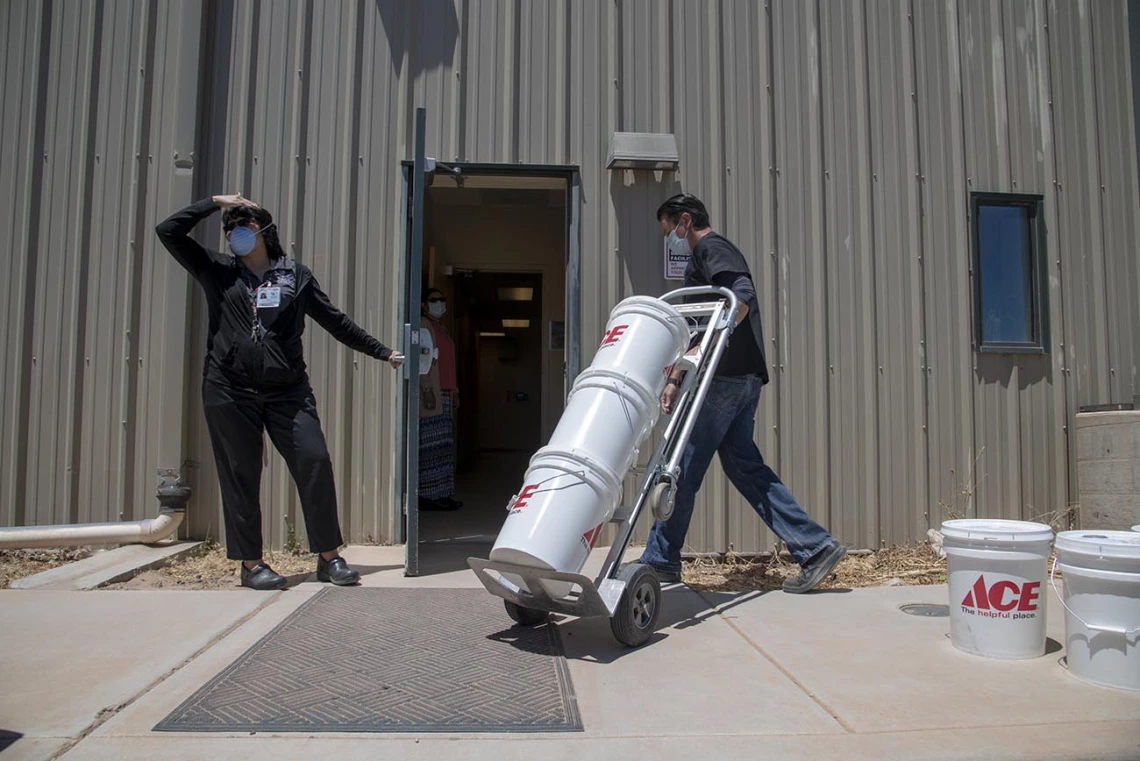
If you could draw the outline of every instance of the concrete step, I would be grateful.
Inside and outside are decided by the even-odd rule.
[[[12,582],[9,588],[16,589],[87,590],[99,588],[109,584],[129,579],[143,571],[158,567],[193,552],[201,545],[202,541],[173,541],[149,545],[133,544],[98,552],[87,558],[77,561]]]

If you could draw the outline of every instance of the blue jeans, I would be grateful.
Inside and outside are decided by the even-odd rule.
[[[785,542],[795,560],[803,566],[833,541],[829,532],[810,518],[771,468],[765,463],[753,437],[755,417],[763,381],[757,376],[714,377],[681,461],[681,473],[676,495],[674,511],[668,521],[655,521],[640,561],[666,571],[677,572],[681,571],[681,552],[691,520],[698,490],[715,453],[719,453],[723,469],[733,484],[772,531]]]

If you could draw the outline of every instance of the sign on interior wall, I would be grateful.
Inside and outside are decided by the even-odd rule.
[[[665,272],[665,280],[683,280],[690,256],[686,255],[675,255],[670,253],[668,244],[669,238],[666,236],[663,240],[663,249]]]
[[[549,341],[550,351],[563,351],[565,347],[565,323],[562,321],[551,321],[549,325]]]

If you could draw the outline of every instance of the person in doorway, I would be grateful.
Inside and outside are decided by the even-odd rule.
[[[712,230],[706,208],[696,196],[684,193],[669,198],[657,209],[657,219],[672,254],[689,257],[684,286],[718,286],[732,290],[739,300],[736,326],[719,363],[683,456],[673,512],[668,521],[655,521],[640,560],[654,568],[662,582],[680,582],[681,553],[692,516],[696,495],[714,454],[718,454],[727,476],[767,525],[785,544],[802,569],[797,576],[785,581],[782,589],[791,593],[808,592],[824,580],[847,551],[824,528],[809,517],[773,470],[766,464],[753,438],[755,417],[762,388],[769,381],[757,295],[746,260],[740,250],[726,238]],[[671,373],[661,399],[662,409],[669,415],[676,402],[685,371],[676,367]]]
[[[462,507],[462,502],[455,500],[456,443],[454,413],[459,407],[456,366],[455,345],[442,320],[446,310],[446,298],[440,290],[433,288],[426,292],[422,305],[422,327],[430,330],[433,344],[438,349],[438,356],[429,373],[421,377],[420,445],[419,464],[419,506],[425,510],[456,510]]]
[[[288,582],[265,562],[262,552],[262,518],[259,499],[264,431],[284,458],[300,494],[310,550],[318,554],[317,571],[318,580],[344,586],[356,583],[360,577],[338,554],[342,543],[332,465],[303,358],[302,332],[308,315],[344,345],[398,367],[404,357],[377,341],[332,304],[308,267],[287,257],[281,248],[271,213],[239,194],[212,196],[179,211],[157,225],[156,235],[175,260],[199,282],[206,297],[208,327],[203,386],[204,412],[218,470],[224,512],[227,558],[241,562],[241,585],[259,590],[281,589]],[[195,225],[223,208],[222,225],[233,256],[206,249],[190,237]]]

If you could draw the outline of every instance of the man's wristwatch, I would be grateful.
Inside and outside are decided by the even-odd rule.
[[[674,385],[678,387],[678,389],[682,382],[678,379],[673,377],[669,377],[666,382],[666,385]]]

